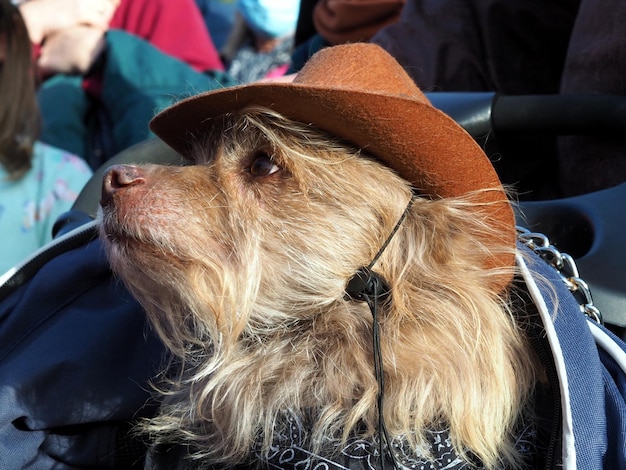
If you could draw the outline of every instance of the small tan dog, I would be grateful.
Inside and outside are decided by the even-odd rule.
[[[156,331],[177,359],[177,375],[171,372],[160,415],[146,426],[157,444],[183,444],[190,454],[179,465],[195,468],[256,462],[269,468],[289,468],[324,461],[328,468],[374,468],[390,464],[404,468],[444,468],[482,465],[489,469],[523,467],[525,459],[515,444],[524,434],[524,414],[536,380],[534,357],[512,312],[510,286],[514,270],[514,222],[511,207],[490,163],[468,134],[430,104],[396,62],[376,45],[357,44],[330,48],[316,54],[292,83],[258,83],[199,95],[171,107],[152,120],[155,133],[196,164],[189,166],[116,166],[104,176],[102,202],[102,233],[113,269],[143,305]],[[377,296],[367,292],[359,299],[345,293],[351,279],[363,267],[387,288]]]

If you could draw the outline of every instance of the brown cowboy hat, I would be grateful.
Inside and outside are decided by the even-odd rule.
[[[496,172],[484,153],[471,136],[452,119],[432,105],[394,58],[376,44],[356,43],[325,48],[312,56],[292,82],[260,82],[206,92],[178,102],[155,116],[149,125],[153,132],[182,155],[189,155],[192,138],[211,125],[213,118],[253,105],[268,107],[294,120],[310,124],[347,140],[371,154],[411,183],[420,194],[433,198],[462,196],[470,192],[487,188],[496,190],[481,193],[478,203],[487,203],[493,223],[500,228],[499,237],[513,247],[515,242],[515,222],[513,212]],[[514,263],[513,254],[484,261],[490,267],[511,267]],[[504,276],[497,287],[504,288],[510,281],[510,276]]]

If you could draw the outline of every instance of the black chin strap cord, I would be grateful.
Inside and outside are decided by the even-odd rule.
[[[388,455],[394,469],[398,469],[385,424],[383,415],[384,393],[384,376],[382,355],[380,345],[380,333],[378,317],[378,310],[379,304],[387,299],[390,293],[390,288],[381,275],[373,271],[372,268],[389,244],[401,225],[415,200],[415,196],[412,196],[403,213],[394,227],[391,233],[368,266],[359,268],[355,274],[349,281],[346,287],[346,294],[348,298],[357,301],[363,301],[367,303],[373,316],[373,324],[372,328],[373,340],[374,370],[378,388],[377,402],[378,414],[379,452],[382,470],[385,470],[385,458],[384,449],[386,444]]]

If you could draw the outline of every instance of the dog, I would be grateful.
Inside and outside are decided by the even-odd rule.
[[[516,317],[512,281],[515,270],[514,222],[509,201],[487,158],[468,135],[447,116],[433,108],[397,63],[376,45],[356,44],[326,48],[313,57],[292,83],[251,84],[194,96],[165,110],[151,121],[155,133],[194,163],[186,166],[122,165],[111,167],[104,175],[101,204],[101,233],[112,269],[143,306],[154,328],[174,358],[163,385],[161,413],[144,425],[154,442],[152,462],[166,445],[181,444],[186,454],[178,465],[199,468],[258,464],[262,468],[311,468],[320,461],[329,468],[384,468],[385,463],[400,468],[465,468],[524,468],[530,458],[518,444],[533,435],[532,395],[540,376],[537,360]],[[363,281],[355,294],[350,291],[355,279]]]

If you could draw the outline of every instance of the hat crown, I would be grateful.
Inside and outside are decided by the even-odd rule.
[[[323,49],[310,58],[294,79],[292,83],[306,86],[345,89],[362,92],[380,94],[415,100],[431,105],[429,101],[398,62],[381,48],[373,44],[358,43],[331,47]]]

